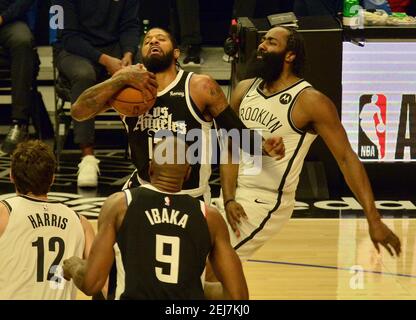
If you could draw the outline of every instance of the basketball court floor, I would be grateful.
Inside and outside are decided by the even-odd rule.
[[[411,300],[416,299],[416,241],[416,224],[414,219],[385,219],[386,224],[400,237],[402,243],[402,255],[398,258],[393,258],[384,250],[378,255],[367,233],[367,223],[365,219],[349,218],[334,219],[310,218],[292,218],[280,233],[276,235],[249,260],[243,264],[245,274],[249,289],[250,299],[257,300]],[[89,299],[84,294],[79,293],[78,299]],[[92,220],[94,227],[96,227],[96,220]]]
[[[380,256],[376,251],[369,237],[367,223],[361,210],[347,205],[330,207],[321,201],[326,199],[298,199],[299,205],[292,218],[278,235],[277,234],[248,261],[243,265],[248,284],[251,299],[277,300],[288,299],[416,299],[416,202],[414,198],[404,199],[394,194],[382,199],[375,194],[377,200],[390,200],[379,204],[386,224],[400,237],[402,244],[402,255],[398,258],[392,258],[383,247]],[[130,161],[126,158],[124,146],[108,149],[104,146],[97,148],[97,156],[100,161],[99,187],[95,189],[77,189],[76,184],[77,165],[81,154],[74,148],[68,147],[64,150],[55,183],[50,194],[50,198],[62,201],[72,208],[88,217],[95,227],[100,208],[106,197],[112,193],[120,190],[134,168]],[[229,79],[229,64],[222,61],[222,49],[205,49],[205,63],[202,68],[193,69],[198,72],[209,73],[216,79],[222,81]],[[53,87],[47,83],[51,78],[51,64],[48,47],[41,50],[42,63],[40,76],[46,83],[41,89],[48,109],[53,120]],[[0,156],[0,200],[13,196],[13,186],[9,181],[10,161],[8,157]],[[214,171],[210,181],[213,197],[218,196],[219,182],[218,171]],[[345,199],[329,199],[335,201],[351,201],[351,195],[345,195]],[[79,299],[88,299],[83,294],[79,293]],[[7,127],[3,127],[2,132],[7,131]],[[97,135],[98,144],[102,142]]]

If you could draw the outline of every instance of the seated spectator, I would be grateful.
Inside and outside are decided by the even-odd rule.
[[[25,20],[27,12],[35,0],[2,0],[0,3],[0,45],[4,50],[4,57],[11,62],[12,103],[11,120],[12,125],[1,147],[2,152],[9,154],[15,149],[18,143],[26,139],[28,134],[28,125],[30,112],[31,98],[31,89],[35,66],[34,39],[32,34]]]
[[[115,73],[124,66],[132,65],[138,47],[140,35],[140,26],[138,17],[139,1],[135,0],[116,1],[110,0],[89,1],[81,0],[54,0],[54,4],[63,6],[64,12],[64,29],[58,31],[58,40],[55,45],[54,56],[57,68],[71,82],[71,103],[75,102],[80,94],[85,90]],[[98,183],[98,166],[99,160],[94,157],[94,119],[81,122],[74,121],[74,137],[75,143],[79,144],[81,149],[83,158],[79,165],[79,169],[77,182],[79,187],[96,187]]]
[[[200,23],[199,0],[176,0],[179,21],[180,27],[180,34],[181,44],[185,50],[185,57],[183,61],[183,65],[200,65],[203,63],[203,59],[201,57],[201,45],[202,41],[200,29]]]

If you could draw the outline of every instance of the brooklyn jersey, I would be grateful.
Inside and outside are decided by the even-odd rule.
[[[153,107],[146,113],[137,117],[123,117],[123,121],[126,127],[130,148],[132,160],[138,171],[138,176],[140,184],[144,184],[149,182],[148,170],[149,162],[153,152],[154,145],[158,142],[155,136],[156,132],[163,130],[168,130],[176,136],[179,136],[187,140],[188,146],[196,142],[199,152],[194,152],[197,156],[192,166],[191,176],[184,184],[182,193],[186,193],[196,197],[200,196],[209,192],[209,187],[208,183],[211,172],[210,162],[211,150],[211,145],[210,130],[212,123],[204,120],[203,115],[191,99],[189,87],[192,73],[179,70],[175,80],[166,88],[157,94],[157,98]]]
[[[76,289],[72,282],[68,282],[62,278],[62,261],[72,256],[82,257],[85,244],[84,232],[78,215],[72,210],[62,204],[38,200],[23,196],[18,196],[2,201],[9,210],[9,220],[5,231],[0,238],[0,299],[46,300],[63,299],[76,299]]]
[[[254,128],[262,130],[262,134],[265,139],[275,136],[282,137],[285,147],[285,155],[283,159],[277,161],[270,157],[263,156],[261,160],[260,166],[254,161],[240,161],[238,180],[238,186],[245,188],[254,188],[260,191],[294,193],[297,187],[304,160],[310,147],[316,136],[301,130],[294,125],[292,119],[292,110],[301,92],[307,88],[312,86],[304,80],[300,80],[288,88],[269,96],[264,95],[260,88],[263,83],[263,79],[256,79],[244,97],[240,105],[239,116],[243,123],[249,128]]]
[[[116,299],[204,299],[203,285],[201,281],[201,276],[204,272],[207,256],[211,248],[211,241],[208,227],[205,217],[205,203],[187,195],[171,194],[162,192],[149,184],[140,187],[125,190],[128,206],[127,212],[117,235],[116,250],[117,281],[116,288]]]

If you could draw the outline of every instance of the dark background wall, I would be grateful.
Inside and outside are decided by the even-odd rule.
[[[221,46],[228,35],[228,32],[233,11],[234,0],[216,0],[204,1],[200,0],[200,10],[201,32],[204,45]],[[149,19],[152,26],[159,26],[165,28],[172,29],[177,35],[179,32],[179,24],[178,26],[175,5],[175,0],[141,0],[141,9],[139,15],[140,20]],[[49,41],[49,9],[51,5],[51,0],[38,0],[38,21],[35,34],[38,45],[48,45]],[[256,7],[254,14],[255,17],[263,17],[268,14],[293,10],[293,0],[257,0]],[[85,0],[89,2],[94,0]],[[252,0],[243,0],[247,2]]]

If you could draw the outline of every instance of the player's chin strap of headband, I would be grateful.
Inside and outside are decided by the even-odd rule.
[[[252,155],[261,155],[262,153],[263,138],[262,137],[258,130],[252,130],[247,128],[232,109],[229,105],[215,118],[216,123],[219,125],[221,133],[221,137],[223,138],[227,137],[231,138],[233,144],[235,143],[239,143],[240,147],[243,151]]]

